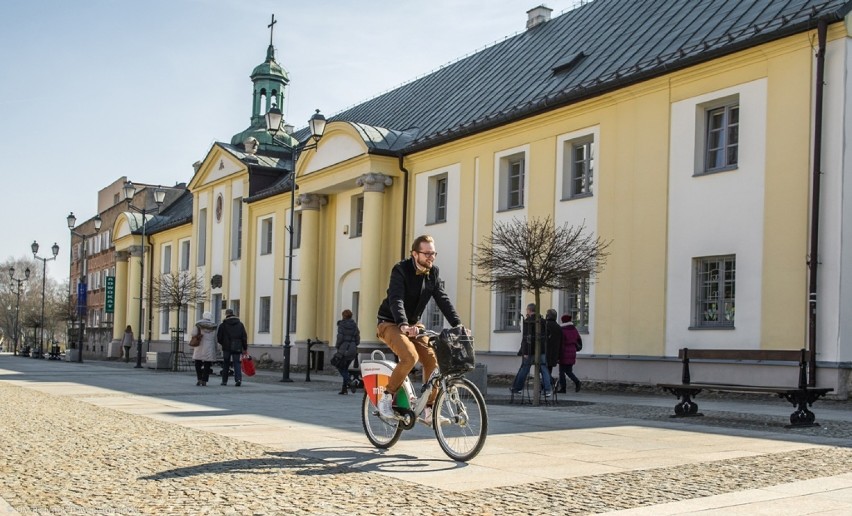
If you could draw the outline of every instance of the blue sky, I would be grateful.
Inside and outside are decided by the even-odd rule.
[[[267,26],[273,12],[278,20],[274,34],[277,61],[289,72],[291,82],[286,94],[285,119],[299,128],[317,108],[329,116],[525,29],[526,11],[542,2],[510,0],[314,0],[6,0],[0,22],[0,149],[2,156],[3,200],[0,204],[0,258],[25,258],[34,239],[42,245],[41,256],[49,256],[49,248],[55,241],[62,247],[57,262],[48,264],[48,275],[60,281],[67,278],[70,237],[64,217],[72,210],[80,222],[96,215],[98,190],[124,175],[134,182],[169,185],[191,180],[193,163],[202,159],[215,141],[225,141],[248,126],[251,106],[250,71],[264,60],[270,35]],[[578,0],[549,0],[554,16],[573,7]]]

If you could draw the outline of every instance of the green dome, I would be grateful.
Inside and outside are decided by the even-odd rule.
[[[251,79],[264,78],[276,78],[285,82],[289,82],[289,77],[286,71],[275,61],[274,54],[274,49],[272,45],[270,45],[267,52],[267,56],[265,62],[255,67],[251,75]]]

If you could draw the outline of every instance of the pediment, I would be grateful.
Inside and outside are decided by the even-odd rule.
[[[368,148],[363,139],[355,129],[348,123],[333,122],[327,125],[325,136],[320,141],[316,150],[311,152],[304,152],[300,159],[299,169],[297,176],[307,175],[313,172],[338,164],[367,153]]]
[[[188,186],[191,191],[196,191],[208,185],[241,173],[247,173],[247,167],[240,160],[217,144],[214,144],[201,164],[190,182]]]

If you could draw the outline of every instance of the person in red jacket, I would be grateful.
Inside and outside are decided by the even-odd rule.
[[[559,361],[560,393],[566,393],[566,376],[572,379],[575,385],[575,393],[581,390],[581,382],[573,372],[573,367],[576,362],[576,354],[579,349],[582,349],[582,340],[577,329],[574,325],[570,314],[566,314],[561,317],[563,338],[561,355]]]

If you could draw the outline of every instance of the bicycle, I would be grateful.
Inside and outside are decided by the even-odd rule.
[[[434,345],[440,334],[426,329],[417,336],[428,335],[430,344],[439,356],[438,364],[445,364],[445,373],[438,367],[424,384],[418,397],[410,379],[406,377],[395,398],[393,419],[383,417],[378,413],[377,404],[396,364],[385,359],[384,353],[380,350],[373,351],[370,360],[361,361],[361,375],[365,391],[362,404],[362,423],[368,440],[377,448],[388,449],[398,441],[403,431],[412,429],[418,420],[431,425],[441,448],[449,457],[457,461],[466,462],[475,457],[483,448],[487,434],[488,418],[484,398],[475,384],[464,378],[464,374],[472,365],[473,354],[472,339],[464,333],[469,349],[469,365],[447,368],[449,351],[443,351],[441,346]],[[430,422],[421,418],[425,411],[432,391],[437,388],[438,393],[435,399]]]

